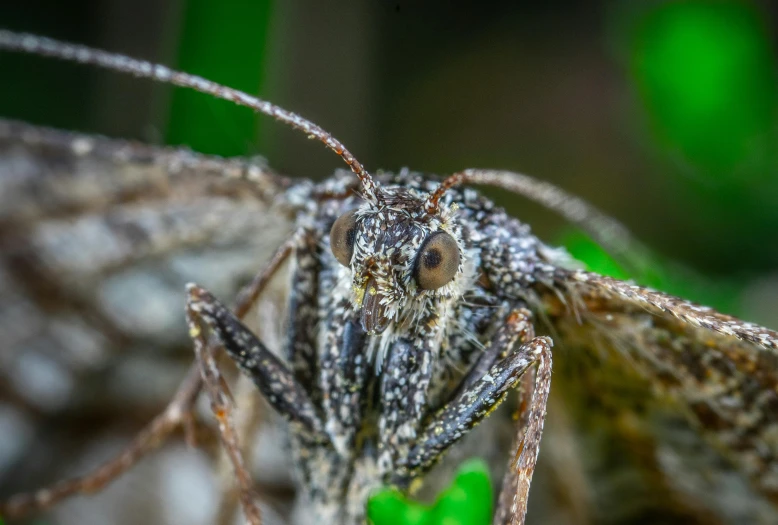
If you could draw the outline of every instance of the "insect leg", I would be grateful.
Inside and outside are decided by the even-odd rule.
[[[431,337],[415,342],[402,338],[394,342],[383,365],[381,384],[381,414],[379,422],[379,444],[381,468],[390,471],[394,470],[397,461],[407,455],[408,449],[416,439],[418,430],[424,416],[427,396],[427,390],[433,370],[432,361],[437,344],[436,338]]]
[[[290,422],[299,424],[301,428],[315,438],[326,440],[321,420],[305,389],[295,378],[293,374],[281,360],[268,350],[262,342],[222,304],[213,297],[210,293],[191,283],[188,288],[187,314],[193,339],[199,336],[203,325],[207,326],[239,367],[255,384],[273,408]]]
[[[5,501],[0,501],[0,516],[10,519],[21,518],[29,514],[46,509],[73,495],[80,494],[93,494],[100,491],[133,466],[147,454],[159,447],[179,427],[185,427],[191,420],[191,410],[200,390],[201,381],[198,367],[192,367],[165,409],[140,431],[119,455],[107,461],[84,475],[59,481],[49,486],[27,493],[14,494]]]
[[[368,361],[362,352],[366,336],[353,313],[347,310],[347,299],[336,305],[333,317],[327,319],[324,329],[325,346],[320,349],[320,385],[323,395],[322,405],[326,418],[326,430],[340,455],[346,457],[354,453],[354,440],[362,421],[363,412],[364,392],[368,369]]]
[[[319,321],[319,293],[322,268],[319,245],[321,236],[304,229],[294,249],[295,272],[290,285],[288,312],[288,326],[286,330],[286,360],[299,383],[308,389],[308,393],[314,403],[320,404],[321,393],[317,390],[315,381],[318,364],[316,353],[317,343],[315,327]]]
[[[544,422],[551,380],[552,358],[549,344],[537,354],[537,368],[523,378],[520,385],[521,402],[517,424],[519,430],[511,459],[503,482],[493,523],[497,525],[523,525],[525,521],[530,485],[537,459]]]
[[[534,337],[534,330],[532,324],[532,315],[529,310],[522,308],[512,312],[507,318],[506,326],[495,334],[492,341],[468,372],[462,381],[456,395],[469,388],[488,373],[490,368],[500,359],[505,357],[517,340],[524,342],[528,341]]]
[[[197,325],[192,312],[188,307],[187,314],[191,335],[193,339],[196,358],[207,394],[211,402],[211,408],[217,420],[219,433],[222,443],[232,465],[237,479],[239,490],[239,497],[248,523],[252,525],[261,525],[262,520],[260,510],[256,502],[256,495],[252,488],[252,482],[241,453],[239,440],[233,419],[229,392],[223,380],[215,360],[208,341]]]
[[[461,390],[447,405],[443,407],[420,435],[416,443],[396,473],[394,482],[402,487],[411,479],[431,468],[447,449],[483,420],[504,398],[507,393],[518,384],[525,372],[536,363],[547,361],[550,372],[550,356],[551,340],[545,337],[536,337],[525,342],[505,357],[496,361],[480,378],[471,382],[470,386]],[[495,335],[485,353],[495,356],[507,353],[521,334],[531,334],[521,313],[515,312],[508,316],[505,324]],[[538,400],[545,408],[545,396]],[[473,369],[479,370],[478,362]]]

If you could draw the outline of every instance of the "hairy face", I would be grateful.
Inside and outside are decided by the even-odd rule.
[[[358,208],[340,216],[333,225],[330,237],[332,251],[338,261],[349,270],[352,284],[351,300],[355,311],[359,311],[362,328],[369,334],[381,334],[394,322],[396,332],[400,332],[412,325],[425,310],[441,308],[460,295],[464,278],[465,256],[460,232],[452,209],[444,207],[432,215],[424,211],[423,196],[418,196],[403,188],[388,188],[382,191],[381,203],[365,202]]]

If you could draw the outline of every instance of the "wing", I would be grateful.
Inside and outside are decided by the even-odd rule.
[[[554,287],[560,292],[543,295],[542,303],[561,350],[562,367],[557,381],[581,431],[600,440],[602,459],[619,455],[617,463],[632,465],[632,476],[642,477],[643,485],[652,487],[644,495],[659,507],[676,506],[676,515],[707,515],[704,521],[715,517],[725,522],[775,523],[778,496],[778,333],[659,292],[581,270],[557,272]],[[609,501],[627,501],[611,495]],[[605,420],[595,414],[606,413]]]
[[[19,423],[6,428],[11,455],[0,455],[0,493],[6,494],[55,480],[55,471],[85,449],[62,449],[63,443],[72,443],[80,421],[90,421],[89,438],[124,410],[143,422],[161,406],[181,379],[192,357],[184,323],[185,283],[195,280],[226,299],[233,296],[237,287],[259,271],[267,258],[292,230],[293,212],[284,197],[290,181],[269,171],[261,163],[202,156],[183,149],[167,149],[33,127],[22,123],[0,120],[0,409],[3,421]],[[52,417],[66,418],[52,427]],[[34,457],[58,458],[42,463]],[[77,440],[82,448],[87,441],[83,436]]]

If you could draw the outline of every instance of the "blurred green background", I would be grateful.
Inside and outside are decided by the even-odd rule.
[[[776,154],[776,4],[772,2],[720,1],[560,2],[548,7],[539,2],[510,3],[369,1],[322,2],[95,0],[63,2],[26,2],[0,6],[0,26],[52,36],[169,64],[259,95],[307,117],[334,133],[372,170],[409,168],[443,175],[469,166],[518,170],[549,181],[582,196],[626,225],[651,248],[650,272],[632,278],[774,327],[778,325],[778,161]],[[84,67],[32,57],[1,54],[0,115],[66,128],[160,143],[185,144],[199,151],[228,155],[262,154],[281,173],[323,179],[342,164],[322,147],[267,119],[206,97]],[[596,270],[623,277],[631,275],[557,217],[520,198],[485,190],[549,242],[563,243]]]

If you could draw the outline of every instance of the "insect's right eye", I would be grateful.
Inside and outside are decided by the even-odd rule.
[[[330,232],[330,243],[332,252],[339,263],[345,266],[349,266],[353,254],[356,231],[356,209],[344,214],[337,219],[333,225]]]

